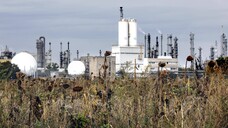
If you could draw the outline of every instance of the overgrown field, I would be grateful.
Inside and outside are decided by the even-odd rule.
[[[24,78],[19,78],[16,80],[4,80],[0,81],[0,127],[27,128],[25,127],[49,128],[72,128],[77,127],[106,128],[110,127],[117,128],[175,128],[228,128],[228,80],[221,75],[211,75],[200,79],[192,78],[181,78],[172,79],[166,76],[154,77],[145,77],[134,79],[129,79],[128,77],[112,79],[102,79],[86,80],[83,78],[68,79],[70,78],[46,78],[42,79]]]

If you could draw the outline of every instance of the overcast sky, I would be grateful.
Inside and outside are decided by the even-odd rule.
[[[118,38],[118,33],[119,7],[123,5],[124,13],[124,17],[129,18],[136,18],[138,25],[144,32],[151,34],[153,43],[154,45],[156,36],[159,36],[158,29],[164,34],[164,40],[163,47],[166,43],[166,35],[171,34],[177,36],[179,45],[179,56],[180,64],[183,65],[186,57],[190,52],[189,35],[192,31],[195,35],[195,51],[198,57],[198,49],[200,45],[203,49],[203,59],[209,58],[209,48],[214,45],[216,39],[220,50],[220,36],[223,31],[228,36],[228,0],[0,0],[0,43],[1,51],[6,44],[12,50],[16,52],[24,51],[28,51],[32,53],[36,53],[36,40],[41,36],[46,36],[46,42],[52,42],[53,60],[59,63],[59,50],[60,42],[63,42],[63,49],[67,49],[67,42],[70,41],[70,49],[72,53],[72,58],[76,58],[76,50],[80,50],[80,56],[85,56],[88,52],[91,55],[99,55],[99,50],[111,50],[112,44],[117,44]],[[143,35],[140,31],[138,34],[138,40],[139,44],[143,44]],[[222,25],[224,26],[222,30]]]

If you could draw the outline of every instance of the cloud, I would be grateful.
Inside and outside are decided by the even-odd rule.
[[[53,42],[53,55],[56,61],[58,61],[59,43],[71,41],[71,47],[73,54],[79,48],[81,55],[86,55],[89,51],[90,55],[97,54],[100,49],[104,50],[111,49],[112,44],[116,44],[118,39],[117,28],[118,30],[119,10],[119,6],[124,6],[124,16],[127,17],[136,18],[139,25],[146,33],[151,33],[153,44],[155,41],[155,37],[158,36],[157,29],[160,29],[164,35],[164,44],[168,33],[179,38],[180,60],[185,60],[185,58],[190,52],[189,33],[191,32],[195,33],[195,49],[200,46],[203,48],[203,53],[204,59],[209,53],[209,47],[214,44],[215,39],[216,40],[220,41],[221,25],[224,25],[224,32],[228,34],[228,8],[226,7],[228,1],[224,0],[200,0],[200,5],[198,0],[185,1],[181,0],[166,0],[156,1],[146,0],[142,1],[134,0],[129,1],[117,0],[100,0],[96,1],[82,0],[29,0],[12,0],[8,1],[0,1],[0,45],[4,46],[6,44],[18,51],[25,50],[35,53],[36,50],[35,45],[36,40],[41,36],[45,36],[48,42]],[[142,34],[139,34],[138,41],[142,43],[144,38]]]

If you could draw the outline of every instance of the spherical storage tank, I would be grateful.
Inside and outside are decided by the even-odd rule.
[[[80,61],[72,61],[68,66],[68,74],[73,75],[79,75],[84,74],[85,70],[85,65]]]
[[[21,72],[26,74],[27,75],[31,76],[32,74],[33,76],[37,69],[37,63],[34,57],[30,54],[26,52],[22,52],[17,54],[12,58],[11,63],[17,65]]]

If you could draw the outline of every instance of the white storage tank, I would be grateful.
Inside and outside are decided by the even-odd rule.
[[[136,46],[137,44],[137,23],[135,19],[130,19],[129,22],[129,33],[130,39],[129,37],[130,46]]]
[[[11,63],[17,65],[21,72],[26,74],[26,75],[30,76],[34,75],[37,69],[37,62],[34,57],[30,54],[26,52],[22,52],[17,54],[12,58]]]
[[[68,66],[68,74],[73,75],[81,75],[85,73],[85,66],[83,62],[79,61],[72,61]]]
[[[129,44],[128,45],[129,42],[129,38],[128,40],[129,36],[128,38],[129,34],[129,29],[128,20],[126,19],[121,19],[123,20],[119,21],[118,26],[118,40],[119,46],[128,46]]]

